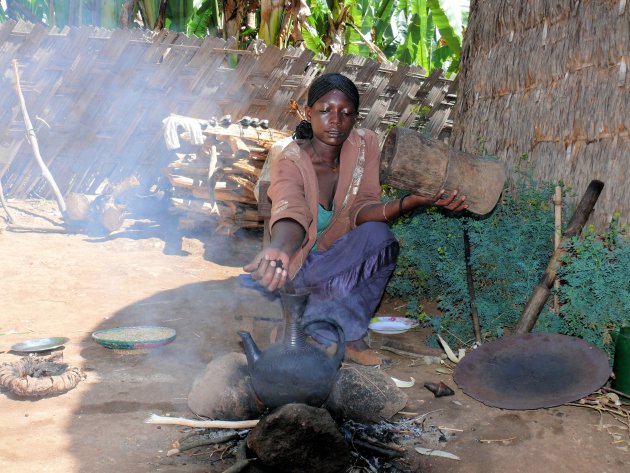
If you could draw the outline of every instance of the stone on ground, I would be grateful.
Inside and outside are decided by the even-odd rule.
[[[265,467],[275,472],[292,473],[333,473],[345,471],[350,461],[350,448],[339,431],[337,425],[326,409],[313,407],[303,404],[288,404],[275,410],[270,414],[262,418],[256,427],[251,430],[247,438],[247,445]]]
[[[246,420],[258,418],[259,414],[255,401],[255,397],[250,387],[246,356],[240,353],[229,353],[221,357],[213,360],[208,364],[203,372],[198,375],[194,382],[188,398],[188,406],[197,415],[213,419],[224,420]]]
[[[326,408],[337,418],[343,420],[353,420],[359,422],[378,422],[384,419],[388,419],[404,408],[408,400],[408,396],[399,388],[387,373],[377,368],[352,364],[342,365],[338,378],[326,403]]]

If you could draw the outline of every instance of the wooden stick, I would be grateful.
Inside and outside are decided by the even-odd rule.
[[[554,236],[554,252],[558,249],[560,245],[562,236],[562,232],[561,228],[562,224],[562,191],[560,186],[556,186],[553,200],[554,206],[555,227]],[[554,293],[553,304],[553,310],[557,315],[560,311],[558,295]],[[560,287],[560,280],[556,277],[554,281],[554,288],[557,289]]]
[[[61,214],[65,217],[66,211],[66,205],[63,197],[52,175],[44,162],[40,153],[38,142],[27,110],[25,100],[21,89],[19,73],[17,60],[13,59],[12,63],[15,77],[15,86],[19,101],[27,133],[28,140],[31,144],[35,157],[42,171],[43,175],[51,187],[56,197]]]
[[[388,447],[380,447],[373,444],[364,440],[352,439],[351,441],[352,445],[371,452],[379,456],[385,457],[389,459],[400,458],[404,456],[404,454]]]
[[[378,63],[384,63],[388,64],[389,61],[383,52],[365,35],[361,31],[357,26],[352,23],[348,23],[348,25],[355,29],[356,33],[360,36],[362,40],[365,44],[377,57]]]
[[[220,443],[226,443],[232,440],[239,438],[239,432],[231,432],[226,434],[218,436],[217,435],[201,434],[197,434],[179,442],[178,447],[172,449],[167,452],[167,456],[172,456],[191,449],[202,446],[219,444]]]
[[[515,328],[514,333],[527,333],[534,327],[539,315],[547,300],[550,294],[550,289],[556,276],[560,258],[565,252],[561,245],[552,255],[545,271],[524,309]],[[596,180],[590,182],[581,200],[576,208],[569,224],[562,237],[563,241],[579,235],[589,216],[604,186],[603,182]]]
[[[402,350],[392,347],[385,345],[381,345],[378,349],[383,351],[387,351],[398,355],[420,360],[422,360],[424,364],[439,364],[443,357],[434,355],[424,355]],[[443,356],[446,358],[446,355]]]
[[[630,394],[622,392],[623,391],[616,390],[612,388],[608,387],[603,387],[602,389],[616,394],[620,395],[624,397],[630,398]]]
[[[259,420],[232,421],[208,420],[204,421],[187,419],[179,417],[172,417],[160,416],[152,413],[151,416],[145,420],[145,423],[153,424],[172,425],[179,425],[196,428],[216,428],[239,429],[247,429],[255,427],[258,424]]]
[[[234,157],[238,159],[245,159],[250,156],[250,152],[249,148],[245,142],[239,137],[229,136],[227,140],[232,150]]]
[[[566,404],[566,405],[578,407],[584,407],[596,410],[602,412],[607,412],[613,416],[613,418],[626,427],[630,429],[630,414],[627,413],[627,411],[623,410],[620,412],[616,409],[607,408],[600,404],[599,405],[589,404],[582,404],[578,402],[571,402]],[[629,419],[625,423],[623,419]]]
[[[354,443],[358,440],[362,441],[374,446],[385,449],[395,451],[399,453],[405,453],[406,451],[404,448],[394,444],[388,444],[381,441],[366,434],[362,433],[357,433],[355,438],[351,441]]]
[[[68,233],[68,229],[64,227],[60,227],[56,226],[52,227],[37,227],[25,226],[13,225],[9,225],[5,228],[9,231],[20,233],[57,233],[64,234]]]
[[[8,207],[5,200],[1,180],[0,182],[0,202],[7,215],[7,222],[10,224],[14,223],[14,220]]]
[[[467,225],[464,225],[463,231],[465,264],[467,281],[467,287],[469,295],[471,315],[476,341],[478,344],[482,344],[480,326],[475,298],[474,283],[471,264],[470,263],[470,244]]]
[[[502,443],[509,442],[515,440],[516,440],[517,437],[509,437],[509,438],[489,439],[479,439],[478,441],[482,443],[495,443],[497,442]]]

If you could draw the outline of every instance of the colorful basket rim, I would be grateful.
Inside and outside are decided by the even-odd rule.
[[[160,326],[131,326],[127,327],[120,327],[95,331],[92,335],[93,339],[100,344],[108,348],[117,349],[138,349],[155,347],[167,344],[173,341],[176,337],[176,330],[171,328]],[[153,338],[141,338],[133,340],[122,340],[118,338],[106,338],[113,334],[128,331],[142,331],[144,330],[149,331],[162,330],[166,332],[165,337]]]

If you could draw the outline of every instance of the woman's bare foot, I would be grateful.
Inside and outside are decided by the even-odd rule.
[[[353,362],[361,365],[372,366],[380,365],[384,360],[377,354],[375,350],[371,349],[367,343],[362,339],[359,340],[349,341],[345,343],[345,360]]]

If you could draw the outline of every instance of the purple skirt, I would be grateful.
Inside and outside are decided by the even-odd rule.
[[[347,341],[358,340],[365,336],[370,320],[373,316],[381,300],[387,283],[395,267],[399,251],[399,245],[389,226],[381,222],[366,222],[338,239],[326,252],[311,252],[304,264],[293,280],[294,289],[308,288],[311,293],[303,318],[304,323],[324,318],[331,319],[341,326]],[[325,345],[337,340],[336,332],[332,330],[330,324],[312,324],[307,329],[312,337]]]

